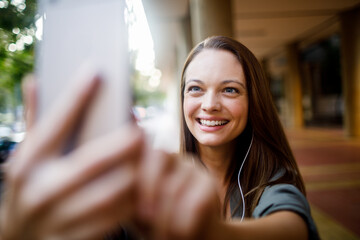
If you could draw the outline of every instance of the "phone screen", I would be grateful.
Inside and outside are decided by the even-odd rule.
[[[97,73],[102,77],[103,83],[99,92],[89,111],[81,132],[77,137],[78,141],[83,142],[111,131],[118,127],[129,119],[129,110],[131,95],[129,85],[129,66],[127,29],[124,18],[125,0],[41,0],[39,9],[44,19],[43,24],[43,37],[37,48],[37,62],[36,73],[39,84],[39,115],[45,114],[52,106],[56,98],[73,84],[74,77],[83,65],[91,66],[91,71]]]

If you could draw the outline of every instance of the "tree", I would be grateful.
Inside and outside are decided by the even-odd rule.
[[[35,29],[36,1],[34,0],[0,0],[0,112],[6,110],[9,101],[14,109],[21,98],[19,92],[21,80],[25,74],[33,71],[34,63],[34,47],[36,28]],[[5,99],[10,97],[10,101]]]

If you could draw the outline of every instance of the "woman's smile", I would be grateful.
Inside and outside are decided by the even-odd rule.
[[[230,121],[224,120],[210,120],[202,119],[198,119],[198,121],[202,126],[213,127],[218,126],[222,126],[228,123]]]
[[[224,120],[204,118],[198,118],[197,121],[199,124],[199,126],[198,126],[201,131],[208,132],[213,132],[218,131],[224,128],[226,124],[230,123],[229,122],[228,120]]]

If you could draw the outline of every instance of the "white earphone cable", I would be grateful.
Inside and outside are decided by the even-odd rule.
[[[238,175],[238,185],[240,192],[240,193],[242,200],[242,213],[241,220],[239,221],[243,221],[245,213],[245,204],[244,195],[241,187],[240,178],[241,171],[245,162],[252,146],[253,140],[253,134],[252,137],[249,147],[245,156],[239,170]]]

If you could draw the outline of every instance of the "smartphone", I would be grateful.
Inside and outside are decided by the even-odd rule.
[[[73,84],[74,77],[84,65],[91,66],[91,70],[99,74],[103,81],[101,88],[90,108],[86,119],[81,127],[81,131],[76,136],[76,145],[107,133],[113,130],[130,119],[130,103],[131,97],[129,80],[128,33],[124,18],[125,0],[39,0],[39,13],[43,18],[43,31],[42,40],[38,43],[36,51],[36,76],[39,83],[39,116],[46,114],[56,99]]]

